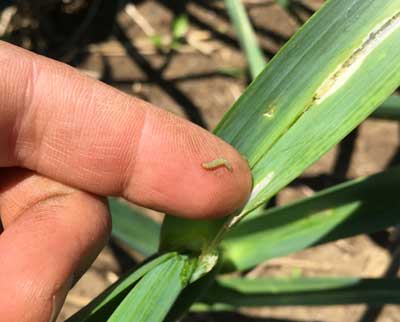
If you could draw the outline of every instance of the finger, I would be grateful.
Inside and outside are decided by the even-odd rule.
[[[5,230],[0,236],[0,303],[1,321],[14,322],[28,321],[33,322],[47,322],[58,313],[72,282],[84,272],[106,243],[110,229],[110,222],[106,205],[103,201],[89,194],[78,191],[31,173],[13,172],[14,177],[9,176],[1,182],[0,191],[0,211]],[[0,174],[4,175],[4,169]]]
[[[251,178],[247,163],[231,146],[199,127],[151,105],[122,93],[106,85],[83,76],[67,66],[4,43],[0,43],[0,116],[0,166],[18,166],[25,167],[70,185],[101,195],[121,195],[133,202],[148,207],[187,217],[200,217],[219,216],[232,212],[245,202],[251,187]],[[233,171],[223,166],[210,170],[204,169],[200,164],[222,157],[231,163]]]

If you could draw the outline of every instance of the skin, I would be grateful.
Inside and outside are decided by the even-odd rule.
[[[247,162],[231,146],[199,127],[150,104],[122,93],[100,82],[93,80],[64,65],[0,41],[0,216],[4,229],[0,236],[0,304],[1,320],[12,322],[48,322],[59,309],[70,286],[88,267],[108,240],[111,224],[104,196],[111,195],[120,196],[140,205],[187,218],[213,218],[231,213],[246,201],[251,189],[251,178]],[[232,165],[232,172],[225,167],[218,167],[211,171],[204,169],[202,163],[222,157]]]

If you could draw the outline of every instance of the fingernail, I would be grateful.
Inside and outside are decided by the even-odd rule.
[[[74,280],[74,276],[71,276],[57,292],[53,297],[52,302],[52,312],[50,317],[49,322],[55,322],[62,308],[67,295],[69,291],[73,285]]]

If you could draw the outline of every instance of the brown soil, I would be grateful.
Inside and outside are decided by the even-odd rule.
[[[225,69],[244,70],[246,63],[236,41],[235,36],[223,10],[222,1],[208,2],[191,2],[188,8],[191,25],[187,44],[182,44],[176,53],[170,54],[159,54],[136,20],[121,12],[118,19],[123,27],[122,33],[103,43],[89,47],[88,54],[78,67],[120,89],[130,94],[138,96],[172,112],[212,129],[243,90],[247,81],[245,75],[239,78],[229,77],[220,72]],[[398,150],[398,124],[390,121],[368,120],[361,125],[358,131],[350,135],[340,147],[336,147],[306,172],[302,178],[279,194],[277,200],[279,205],[311,194],[315,191],[343,180],[377,172],[388,167]],[[378,245],[368,236],[359,236],[317,247],[283,258],[271,260],[250,272],[250,276],[271,275],[285,276],[300,273],[306,276],[344,275],[349,276],[380,277],[391,262],[391,255],[386,249]],[[351,306],[265,308],[244,310],[242,315],[207,315],[190,317],[186,321],[298,321],[351,322],[359,321],[366,309],[362,304]],[[270,1],[248,1],[248,6],[266,55],[269,59],[294,32],[302,21],[310,15],[307,9],[316,9],[323,0],[306,1],[306,8],[299,7],[289,14]],[[63,320],[88,302],[108,285],[115,281],[123,268],[115,255],[115,247],[108,246],[100,255],[92,267],[73,289],[68,297],[59,321]],[[168,38],[170,23],[173,15],[167,6],[154,1],[145,1],[136,6],[140,14],[157,33]],[[400,307],[387,305],[378,318],[379,322],[400,321]],[[128,52],[122,43],[122,39],[129,39],[133,46]]]

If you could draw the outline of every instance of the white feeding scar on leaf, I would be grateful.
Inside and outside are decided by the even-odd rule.
[[[363,42],[360,47],[355,50],[350,57],[335,70],[330,76],[319,88],[314,96],[314,100],[315,104],[320,104],[344,85],[350,78],[360,67],[369,54],[375,49],[390,35],[400,27],[400,11],[392,17],[386,20],[373,30]]]
[[[256,185],[255,185],[249,198],[248,203],[252,201],[271,181],[274,176],[274,172],[272,171],[265,176],[263,180]],[[245,213],[241,212],[231,218],[227,225],[227,229],[232,227],[241,220]]]
[[[232,228],[233,226],[241,220],[244,215],[245,214],[241,213],[237,215],[232,217],[227,226],[228,226],[228,229]]]
[[[274,176],[274,172],[273,171],[269,173],[259,182],[259,183],[255,185],[251,193],[249,200],[249,202],[255,198],[271,181]]]
[[[268,118],[271,119],[274,117],[276,110],[276,104],[272,103],[274,104],[269,105],[267,109],[267,112],[266,112],[262,115]]]
[[[193,282],[197,280],[204,275],[212,270],[212,268],[216,265],[219,258],[218,253],[216,252],[212,252],[210,253],[206,253],[201,256],[200,256],[199,260],[198,265],[193,274],[190,281]]]

